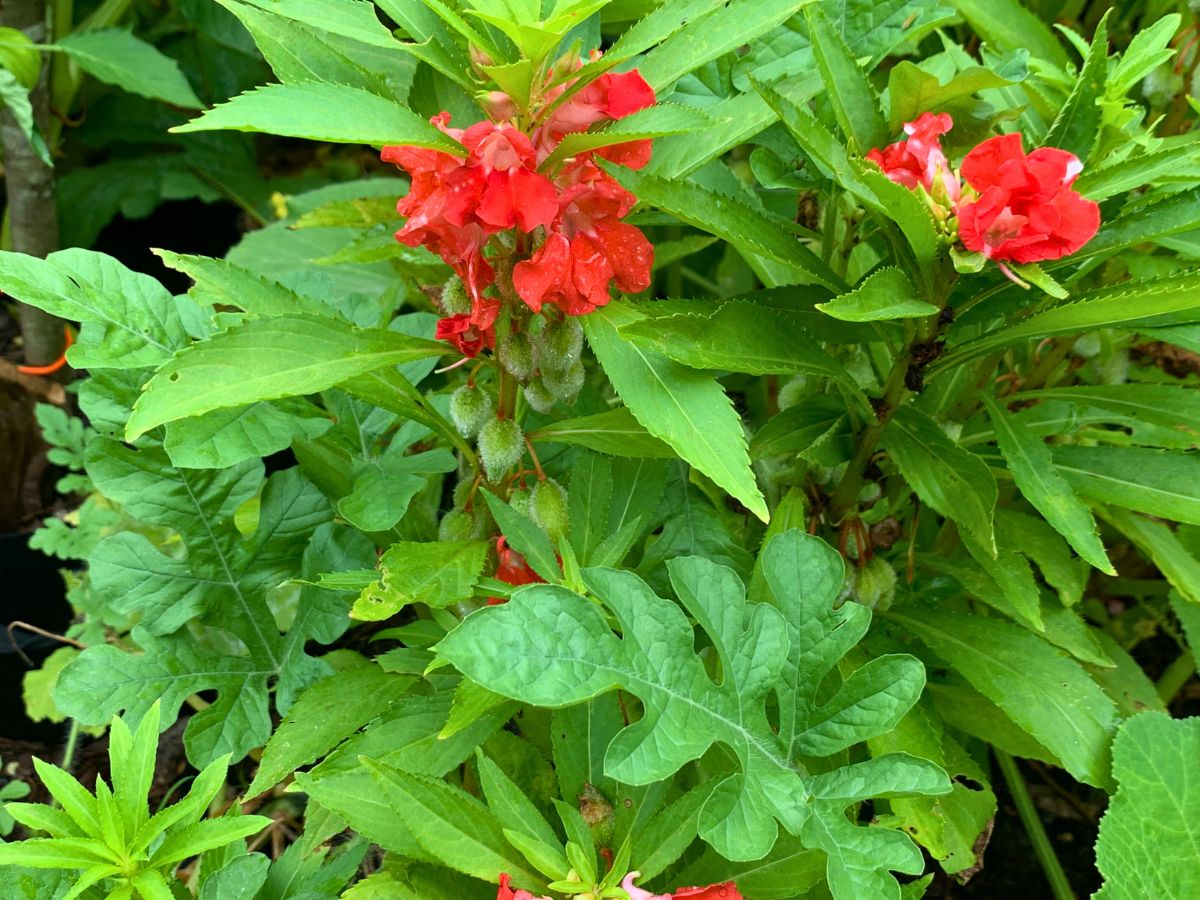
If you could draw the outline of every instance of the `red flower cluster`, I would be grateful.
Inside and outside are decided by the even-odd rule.
[[[1071,188],[1083,165],[1075,155],[1057,148],[1039,148],[1026,156],[1019,133],[989,138],[970,151],[964,159],[960,172],[969,190],[965,195],[946,160],[938,139],[952,127],[950,115],[925,113],[914,122],[904,125],[909,138],[881,150],[872,150],[866,158],[880,166],[891,180],[913,189],[920,185],[933,193],[932,186],[939,177],[958,218],[959,237],[965,247],[1001,264],[1008,261],[1022,264],[1059,258],[1078,250],[1097,233],[1100,223],[1099,206]]]
[[[521,889],[513,890],[510,886],[510,876],[503,872],[499,877],[499,887],[497,896],[497,900],[551,900],[545,897],[539,898],[528,891]]]
[[[512,272],[516,294],[535,312],[548,302],[570,315],[582,315],[608,302],[610,282],[631,293],[649,286],[653,249],[640,230],[619,221],[637,201],[583,152],[550,176],[537,170],[566,134],[631,114],[656,102],[654,92],[637,72],[601,75],[554,109],[545,122],[527,134],[508,121],[483,121],[463,130],[449,127],[449,113],[435,115],[432,123],[464,147],[462,156],[409,146],[383,147],[382,159],[403,168],[411,177],[410,191],[398,204],[398,211],[408,219],[395,237],[409,246],[426,246],[453,268],[463,282],[472,301],[471,312],[451,314],[438,323],[437,338],[450,341],[467,357],[495,344],[493,327],[501,307],[499,298],[485,293],[496,281],[496,271],[486,252],[493,236],[513,229],[540,242],[530,258],[519,261]],[[645,165],[650,159],[650,140],[641,140],[599,149],[596,154],[634,169]],[[488,105],[494,115],[512,115],[516,107],[492,94]],[[547,92],[545,99],[549,104],[570,86],[564,83]],[[502,253],[525,248],[524,239],[496,247]]]
[[[980,194],[978,200],[958,206],[959,233],[964,246],[994,260],[1010,260],[1019,264],[1060,258],[1078,250],[1097,233],[1100,223],[1099,207],[1070,187],[1082,169],[1079,159],[1065,150],[1046,147],[1025,155],[1020,134],[1007,134],[984,141],[968,153],[962,163],[962,175],[967,184]]]
[[[539,576],[528,564],[520,553],[508,547],[504,536],[499,536],[496,541],[496,547],[498,562],[494,577],[499,580],[515,587],[535,583],[544,583],[544,579]],[[497,605],[506,602],[505,598],[495,597],[490,597],[487,605]]]

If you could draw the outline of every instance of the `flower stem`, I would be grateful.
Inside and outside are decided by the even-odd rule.
[[[1031,841],[1035,853],[1045,873],[1055,900],[1075,900],[1075,896],[1065,872],[1054,851],[1027,787],[1012,756],[996,747],[992,747],[994,754],[1018,811],[1022,823]]]

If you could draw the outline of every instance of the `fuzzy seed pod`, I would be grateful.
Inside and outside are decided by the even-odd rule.
[[[516,490],[510,495],[509,500],[510,505],[516,510],[529,518],[533,517],[531,506],[532,491],[527,488],[521,488]]]
[[[439,525],[438,534],[439,541],[460,541],[469,540],[475,535],[476,527],[476,521],[473,514],[463,509],[454,509],[444,515]]]
[[[491,419],[480,430],[477,441],[478,450],[488,479],[494,482],[498,480],[519,462],[524,452],[523,434],[519,425],[513,419]]]
[[[472,310],[472,302],[461,279],[455,275],[448,280],[443,287],[441,298],[441,307],[446,316],[470,314]]]
[[[545,387],[557,399],[569,405],[577,397],[583,385],[585,378],[585,371],[582,361],[577,361],[563,372],[557,372],[553,370],[545,370],[542,375],[542,381]]]
[[[897,582],[897,574],[890,563],[878,556],[874,556],[858,569],[852,597],[859,603],[873,610],[886,611],[892,604],[895,594]]]
[[[501,342],[497,351],[501,365],[519,381],[524,382],[532,375],[534,367],[532,346],[528,334],[516,332],[507,334]]]
[[[559,321],[548,321],[535,339],[535,356],[538,366],[544,373],[548,371],[564,372],[579,360],[583,344],[583,329],[576,317],[567,317]]]
[[[524,386],[524,396],[530,407],[539,413],[546,414],[553,408],[556,402],[556,396],[549,391],[541,377],[533,379]]]
[[[530,512],[534,521],[554,542],[558,542],[566,533],[568,528],[568,499],[566,490],[554,479],[546,479],[537,483],[532,489],[530,501]]]
[[[468,438],[474,436],[490,418],[492,413],[492,401],[488,394],[470,385],[462,385],[451,394],[449,408],[450,416],[460,434]]]

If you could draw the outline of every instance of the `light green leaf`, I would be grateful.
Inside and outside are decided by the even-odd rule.
[[[1091,200],[1101,201],[1128,192],[1142,185],[1147,184],[1162,176],[1168,176],[1194,163],[1200,153],[1200,148],[1192,142],[1182,146],[1173,146],[1150,152],[1139,153],[1121,161],[1104,166],[1086,168],[1072,187]]]
[[[283,400],[219,409],[203,415],[176,420],[167,424],[163,446],[175,465],[184,468],[228,468],[249,459],[262,458],[289,447],[295,439],[313,440],[327,431],[333,423],[322,410],[300,398],[284,398]]]
[[[193,299],[206,306],[218,305],[242,310],[249,316],[281,316],[301,313],[316,315],[328,314],[330,308],[310,298],[301,295],[277,282],[250,271],[225,259],[180,254],[165,250],[152,250],[168,267],[185,274],[195,282],[188,292]]]
[[[823,303],[816,304],[816,308],[836,319],[855,322],[924,317],[938,313],[937,307],[919,299],[912,283],[899,268],[887,267],[873,273],[853,290]]]
[[[993,529],[993,516],[997,498],[996,482],[982,458],[956,444],[934,421],[910,406],[904,406],[897,411],[884,436],[883,444],[900,471],[922,501],[939,513],[959,523],[969,530],[988,554],[996,553]]]
[[[448,449],[439,449],[408,455],[392,452],[365,462],[355,473],[352,491],[338,502],[338,511],[349,523],[366,532],[380,532],[393,528],[405,514],[413,497],[427,485],[429,475],[454,471],[458,461]]]
[[[712,119],[700,109],[669,102],[661,102],[617,120],[596,131],[568,133],[540,167],[545,172],[567,159],[589,151],[637,140],[650,139],[666,135],[687,133],[712,125]]]
[[[734,0],[702,16],[673,21],[672,35],[639,61],[638,69],[650,85],[661,92],[684,75],[774,29],[813,0]],[[687,21],[687,28],[679,28],[678,21]]]
[[[561,579],[561,569],[552,544],[544,532],[528,517],[489,491],[483,490],[481,494],[498,526],[510,546],[522,555],[533,570],[546,581],[553,583]]]
[[[35,121],[29,94],[30,89],[18,81],[17,76],[6,68],[0,68],[0,105],[8,109],[14,120],[44,165],[53,168],[53,160],[46,142]],[[21,33],[7,28],[12,31],[28,41]]]
[[[619,731],[605,752],[605,773],[625,783],[647,784],[667,777],[718,742],[732,749],[741,770],[720,782],[701,809],[699,833],[729,859],[756,859],[768,853],[777,835],[775,820],[832,854],[828,873],[840,900],[866,896],[895,884],[885,869],[918,872],[921,858],[903,835],[859,828],[845,817],[846,793],[814,783],[824,793],[815,797],[792,761],[804,746],[818,752],[865,740],[892,727],[917,698],[924,680],[921,667],[908,657],[881,657],[874,673],[847,680],[822,704],[816,691],[842,654],[864,635],[871,613],[854,603],[832,608],[842,580],[840,556],[818,540],[793,530],[768,544],[765,568],[771,602],[748,604],[734,572],[697,557],[672,560],[668,567],[677,595],[712,640],[724,674],[720,686],[714,683],[692,651],[696,638],[678,606],[657,596],[632,573],[592,568],[583,573],[590,589],[616,616],[623,636],[618,640],[597,605],[558,586],[533,585],[516,592],[509,603],[470,616],[440,644],[438,652],[475,681],[523,702],[555,707],[581,702],[618,686],[640,697],[647,713],[640,721]],[[918,761],[889,758],[879,764],[869,788],[883,794],[948,791],[944,773]],[[762,699],[776,690],[782,717],[778,734],[767,721]]]
[[[1059,533],[1065,537],[1076,551],[1093,566],[1109,574],[1116,574],[1099,538],[1095,521],[1087,507],[1079,500],[1069,485],[1056,470],[1050,449],[1042,439],[1030,433],[1016,416],[1010,415],[991,395],[983,394],[981,398],[996,430],[997,439],[1011,473],[1022,493]]]
[[[364,590],[354,605],[351,615],[356,619],[376,621],[388,618],[408,604],[420,603],[439,608],[470,597],[487,558],[488,546],[485,541],[445,541],[432,543],[400,542],[392,545],[380,560],[381,579]]]
[[[696,467],[762,519],[767,519],[766,505],[750,467],[742,425],[727,396],[714,378],[683,366],[657,352],[645,349],[621,339],[618,329],[636,320],[640,315],[626,304],[611,304],[582,319],[588,341],[621,399],[647,431],[669,444],[685,460]]]
[[[825,95],[829,100],[839,127],[858,154],[864,155],[873,148],[882,147],[889,142],[889,129],[880,109],[878,98],[864,71],[838,29],[834,28],[819,6],[813,5],[805,10],[815,60],[825,86]]]
[[[1098,508],[1098,515],[1127,537],[1158,569],[1166,579],[1187,601],[1200,607],[1200,562],[1179,539],[1172,527],[1164,522],[1118,508]]]
[[[545,425],[527,434],[531,441],[572,445],[614,456],[641,459],[674,459],[675,454],[671,447],[648,432],[626,407],[618,407],[606,412],[563,420]]]
[[[336,673],[314,684],[299,696],[264,748],[257,772],[244,796],[251,799],[276,784],[295,770],[314,761],[332,749],[339,742],[393,706],[410,689],[414,678],[390,674],[373,665]]]
[[[405,772],[363,757],[363,763],[372,774],[382,790],[392,801],[395,812],[409,824],[425,852],[452,869],[495,883],[502,872],[508,872],[516,885],[531,888],[539,887],[545,883],[536,873],[529,870],[524,861],[504,838],[501,825],[494,815],[481,801],[462,790],[441,780]]]
[[[1006,51],[1028,48],[1033,54],[1062,68],[1067,67],[1068,57],[1052,30],[1040,19],[1023,6],[1018,0],[949,0],[978,35],[998,49]]]
[[[117,86],[126,91],[188,109],[202,109],[204,105],[197,96],[175,60],[165,55],[154,46],[122,28],[78,30],[64,37],[54,48],[64,52],[87,73],[100,80]]]
[[[1127,721],[1118,731],[1113,746],[1113,775],[1119,785],[1100,824],[1095,860],[1105,882],[1094,896],[1097,900],[1139,900],[1145,896],[1190,897],[1200,893],[1200,870],[1192,864],[1200,844],[1200,794],[1193,776],[1195,760],[1200,756],[1200,718],[1176,720],[1161,712],[1145,712]]]
[[[956,121],[959,117],[958,110],[965,107],[968,111],[975,105],[971,97],[979,91],[1006,86],[1015,82],[987,68],[974,66],[963,69],[944,83],[935,75],[908,60],[901,60],[888,72],[888,93],[890,104],[888,128],[891,135],[900,135],[904,123],[916,120],[922,112],[952,112]]]
[[[1116,707],[1079,664],[1026,629],[1002,620],[970,614],[906,607],[903,612],[890,612],[887,617],[908,629],[979,691],[1060,759],[1064,767],[1077,779],[1102,788],[1110,783],[1109,746],[1116,723]]]
[[[127,439],[133,440],[160,424],[222,408],[322,391],[356,376],[409,361],[439,356],[447,350],[444,344],[379,329],[358,329],[333,319],[302,316],[283,316],[246,320],[243,324],[186,348],[160,368],[143,390],[126,427]]]
[[[189,341],[174,300],[155,278],[129,270],[106,254],[74,248],[50,254],[45,260],[13,252],[0,252],[0,289],[9,296],[45,310],[55,316],[84,323],[77,342],[68,353],[69,361],[78,368],[134,368],[158,365]]]
[[[461,155],[464,149],[426,121],[399,104],[362,89],[339,85],[313,82],[300,84],[269,85],[241,94],[183,125],[172,127],[171,132],[184,133],[211,130],[234,130],[266,133],[312,140],[380,146],[391,144],[413,145]]]

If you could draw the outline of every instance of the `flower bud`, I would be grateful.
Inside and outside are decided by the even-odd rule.
[[[546,479],[538,482],[532,489],[530,500],[530,514],[534,521],[554,542],[558,542],[566,533],[568,528],[568,500],[566,491],[555,479]]]
[[[527,334],[519,332],[511,332],[500,343],[497,351],[501,365],[519,381],[524,382],[529,378],[533,371],[533,352],[531,343]]]
[[[539,413],[546,414],[553,408],[556,402],[555,395],[549,391],[541,377],[536,377],[523,386],[524,396],[530,407]]]
[[[614,808],[607,798],[589,783],[585,783],[579,799],[580,814],[591,833],[596,846],[611,847],[615,819]]]
[[[558,399],[568,404],[574,401],[583,386],[585,378],[585,371],[582,361],[577,361],[564,371],[559,372],[552,369],[544,370],[542,374],[542,381],[546,389]]]
[[[465,437],[474,436],[491,416],[492,410],[492,401],[488,394],[469,384],[465,384],[456,389],[451,396],[449,407],[450,416],[457,430]]]
[[[461,279],[455,274],[443,285],[440,303],[443,312],[446,316],[465,315],[472,313],[472,302]]]
[[[481,104],[488,118],[495,122],[502,122],[512,120],[517,114],[516,104],[508,94],[502,91],[489,91],[480,98]]]
[[[874,556],[858,569],[852,596],[859,603],[873,610],[886,611],[891,605],[894,599],[897,581],[897,575],[890,563],[878,556]]]
[[[570,368],[580,358],[583,342],[583,329],[577,318],[568,316],[559,321],[547,321],[536,339],[535,352],[538,365],[544,372],[548,370],[562,372]]]
[[[520,461],[524,451],[523,434],[519,425],[513,419],[492,419],[483,426],[479,433],[477,443],[480,456],[489,481],[496,481]]]
[[[438,534],[439,541],[460,541],[469,540],[476,535],[476,520],[472,513],[462,509],[454,509],[444,515],[439,525]]]

